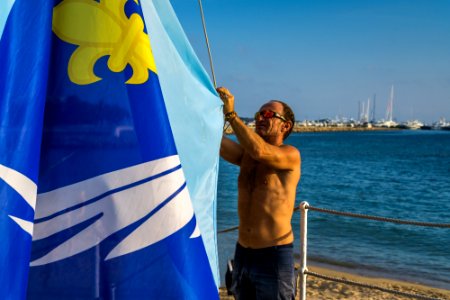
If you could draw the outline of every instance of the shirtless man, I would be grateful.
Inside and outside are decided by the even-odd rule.
[[[238,182],[238,197],[239,235],[235,253],[234,263],[232,291],[236,299],[294,299],[295,287],[293,252],[293,235],[291,223],[296,193],[296,188],[300,178],[300,172],[301,160],[299,151],[293,146],[283,144],[283,140],[289,135],[292,130],[295,119],[292,110],[284,103],[276,100],[270,101],[262,106],[255,116],[256,126],[255,131],[250,130],[242,121],[234,110],[234,96],[225,88],[221,87],[217,90],[224,104],[223,110],[226,120],[231,124],[239,144],[223,136],[221,144],[220,156],[229,162],[241,167]]]

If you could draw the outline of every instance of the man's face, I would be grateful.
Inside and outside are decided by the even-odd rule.
[[[259,135],[264,138],[272,136],[282,135],[284,134],[281,130],[282,126],[284,122],[283,120],[274,116],[271,118],[265,118],[261,115],[258,115],[255,119],[255,132]],[[283,107],[281,103],[277,102],[268,102],[260,108],[259,112],[268,111],[273,111],[283,117]]]

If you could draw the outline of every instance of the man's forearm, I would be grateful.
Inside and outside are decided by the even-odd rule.
[[[217,90],[224,104],[223,110],[225,117],[226,121],[229,121],[243,150],[256,160],[262,153],[265,148],[266,142],[262,138],[253,131],[247,127],[244,123],[239,117],[234,110],[234,97],[227,89],[223,87],[219,87]]]
[[[262,152],[266,143],[263,139],[252,130],[246,126],[246,124],[237,116],[232,120],[230,122],[231,126],[240,144],[249,155],[255,158]]]

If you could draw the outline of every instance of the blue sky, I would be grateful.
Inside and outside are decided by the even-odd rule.
[[[450,0],[299,0],[295,1],[281,0],[202,0],[213,56],[218,86],[228,86],[236,96],[236,109],[241,116],[250,116],[268,99],[281,99],[291,104],[298,119],[334,118],[340,116],[357,118],[358,102],[366,101],[376,93],[376,119],[384,118],[391,85],[395,86],[394,118],[400,121],[419,119],[426,122],[432,122],[444,117],[450,121]],[[204,66],[209,72],[209,65],[197,0],[170,0],[186,33]]]

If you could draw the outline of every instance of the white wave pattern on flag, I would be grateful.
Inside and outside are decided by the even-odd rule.
[[[35,221],[34,241],[47,238],[97,216],[99,218],[86,228],[68,240],[62,243],[45,255],[31,262],[30,266],[38,266],[61,260],[72,256],[94,247],[109,236],[126,227],[140,220],[147,219],[124,239],[107,255],[106,260],[133,252],[153,244],[169,236],[185,226],[192,218],[194,214],[178,155],[164,158],[105,174],[71,185],[38,195],[38,203]],[[195,227],[194,232],[199,230]],[[198,236],[194,233],[192,237]]]
[[[12,169],[0,164],[0,178],[4,181],[20,195],[30,206],[34,211],[36,202],[37,185],[30,179],[24,175]],[[33,234],[33,223],[31,222],[15,216],[9,215],[9,217],[13,220],[25,231],[31,235]]]

